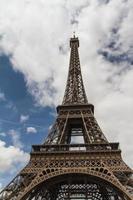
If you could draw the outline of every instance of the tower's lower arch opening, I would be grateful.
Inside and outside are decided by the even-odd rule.
[[[127,200],[119,190],[110,184],[98,178],[86,175],[87,174],[64,174],[66,175],[61,175],[50,179],[40,184],[24,197],[23,200]]]

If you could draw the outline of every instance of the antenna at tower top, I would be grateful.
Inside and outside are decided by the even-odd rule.
[[[75,30],[73,33],[73,38],[75,38]]]

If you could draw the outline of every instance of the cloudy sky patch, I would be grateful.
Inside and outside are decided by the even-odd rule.
[[[132,146],[133,136],[132,132],[133,128],[132,118],[133,108],[133,21],[133,0],[126,1],[120,0],[79,0],[75,1],[59,0],[51,0],[47,1],[43,0],[34,1],[20,0],[0,0],[0,96],[1,103],[0,107],[0,133],[6,133],[6,137],[0,136],[0,140],[4,139],[0,148],[9,150],[12,146],[24,155],[30,152],[30,145],[37,142],[41,143],[47,135],[49,125],[53,123],[55,117],[50,114],[55,112],[55,106],[61,104],[65,87],[67,76],[69,61],[69,39],[73,34],[74,30],[80,41],[80,55],[82,71],[88,100],[95,105],[95,115],[100,125],[109,141],[119,141],[123,153],[122,154],[126,162],[133,167]],[[26,134],[30,129],[38,130],[38,134]],[[15,161],[12,155],[11,163]],[[18,142],[19,146],[15,146]]]
[[[27,133],[37,133],[37,131],[35,127],[27,127]]]
[[[20,122],[23,123],[27,121],[28,121],[29,117],[28,115],[21,115],[20,118]]]

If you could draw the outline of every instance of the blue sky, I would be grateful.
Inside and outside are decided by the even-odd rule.
[[[31,149],[31,144],[39,144],[43,142],[48,133],[49,127],[53,122],[55,117],[55,110],[54,108],[38,106],[35,102],[34,97],[28,92],[24,78],[23,74],[19,72],[14,70],[8,56],[0,55],[0,93],[3,94],[3,98],[0,99],[0,140],[5,141],[7,146],[16,146],[16,148],[24,149],[22,151],[29,153]],[[14,172],[10,174],[11,173],[6,172],[6,180],[5,177],[5,173],[1,174],[0,175],[3,185],[8,183],[13,177],[16,172],[16,170],[20,170],[26,163],[26,162],[22,165],[18,166]],[[18,136],[16,139],[13,137],[14,133]]]
[[[44,108],[36,105],[33,96],[28,92],[24,78],[23,74],[19,72],[13,70],[13,69],[8,57],[4,56],[0,56],[0,81],[1,93],[5,93],[4,94],[5,99],[1,100],[0,109],[0,119],[1,127],[0,132],[6,133],[13,129],[19,132],[20,132],[20,134],[21,140],[24,145],[24,150],[29,151],[31,147],[31,144],[37,143],[41,143],[45,137],[47,133],[48,129],[52,122],[54,118],[53,114],[55,111],[54,109],[47,107]],[[29,127],[33,127],[37,130],[37,134],[27,133],[27,128]],[[6,137],[6,141],[8,141],[7,145],[12,145],[12,142],[10,137]],[[27,116],[27,118],[22,123],[21,121],[21,116]],[[1,140],[4,136],[0,136]]]
[[[74,1],[60,0],[20,0],[0,0],[0,188],[7,184],[29,160],[29,153],[31,149],[31,145],[43,142],[48,132],[49,127],[53,122],[55,118],[55,107],[59,104],[61,104],[66,82],[69,63],[69,55],[70,51],[69,44],[69,40],[74,30],[80,41],[80,54],[81,66],[86,92],[88,97],[88,101],[95,105],[95,115],[99,124],[109,141],[114,142],[119,141],[122,151],[122,155],[126,163],[132,167],[133,153],[133,133],[132,135],[133,125],[132,121],[133,115],[133,22],[133,1],[129,0],[125,1],[121,0],[78,0]]]

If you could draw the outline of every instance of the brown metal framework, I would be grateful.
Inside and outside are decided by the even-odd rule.
[[[121,151],[119,148],[119,143],[109,143],[99,126],[94,116],[94,106],[88,103],[83,83],[78,52],[79,40],[74,36],[70,41],[71,52],[69,70],[65,93],[62,105],[57,107],[58,116],[45,142],[41,145],[33,145],[30,156],[30,160],[28,164],[4,189],[0,194],[0,200],[79,200],[129,200],[133,199],[133,187],[132,170],[123,162],[121,155]]]

